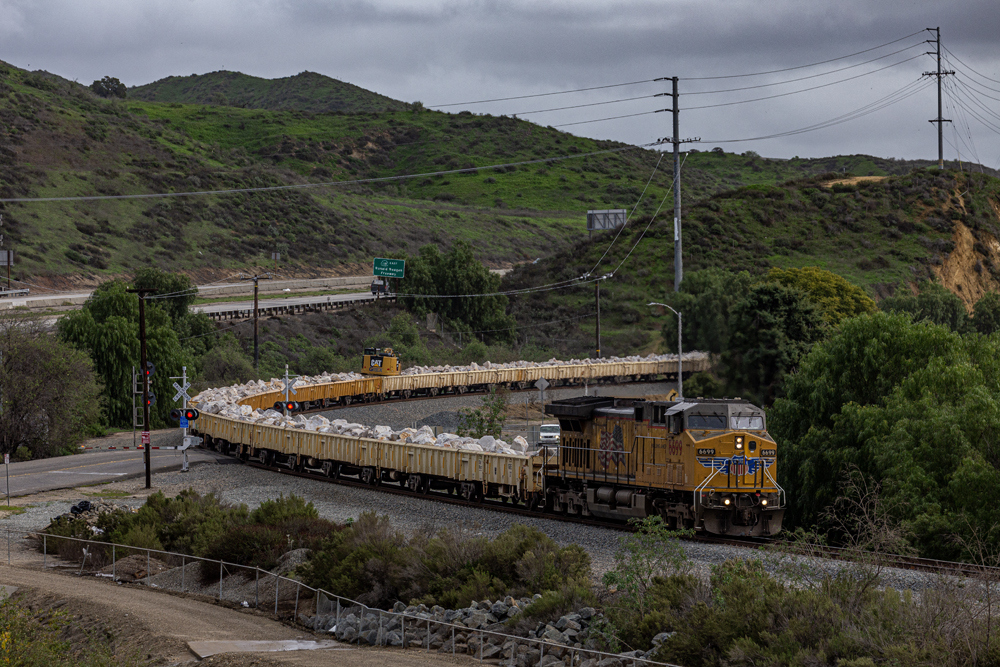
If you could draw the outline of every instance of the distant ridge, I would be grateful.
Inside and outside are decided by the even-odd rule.
[[[377,112],[406,109],[408,104],[317,73],[305,71],[293,76],[275,79],[267,79],[229,71],[218,71],[201,75],[172,76],[147,84],[130,88],[127,95],[132,99],[172,103],[190,103],[272,110],[295,110],[313,112]]]

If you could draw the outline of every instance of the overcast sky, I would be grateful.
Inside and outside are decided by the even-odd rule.
[[[168,76],[231,70],[273,79],[309,69],[405,101],[419,100],[428,106],[463,103],[443,110],[511,114],[587,136],[643,144],[671,134],[669,113],[648,113],[672,106],[669,98],[649,96],[670,90],[670,82],[646,83],[575,93],[483,104],[468,102],[680,76],[681,138],[702,137],[702,151],[718,145],[729,151],[753,150],[765,156],[782,157],[866,153],[885,157],[936,158],[936,94],[934,86],[857,120],[798,135],[738,143],[720,142],[787,132],[841,117],[900,91],[901,96],[930,81],[920,75],[936,65],[926,54],[876,73],[872,72],[932,49],[927,31],[847,59],[763,76],[707,80],[683,80],[753,73],[810,65],[886,44],[927,28],[941,26],[943,44],[954,56],[946,68],[958,70],[943,115],[956,123],[946,126],[945,159],[977,157],[990,168],[1000,166],[1000,19],[995,2],[972,0],[945,3],[926,0],[767,0],[553,1],[393,0],[0,0],[0,59],[22,68],[46,70],[86,84],[108,74],[132,86]],[[775,99],[704,109],[690,107],[741,101],[819,86],[863,74],[853,80]],[[698,95],[693,93],[784,82],[804,77],[813,78],[750,90]],[[644,99],[542,113],[530,112],[634,97]],[[572,125],[563,124],[629,114],[645,114],[623,119]],[[993,124],[989,130],[975,116]]]

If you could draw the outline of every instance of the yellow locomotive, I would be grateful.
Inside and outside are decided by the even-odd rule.
[[[661,515],[671,527],[695,528],[709,533],[745,536],[768,536],[780,532],[785,506],[784,492],[776,480],[777,445],[767,432],[765,411],[741,399],[708,399],[663,401],[584,396],[555,401],[545,406],[545,412],[560,420],[561,438],[556,467],[546,465],[545,501],[547,508],[565,513],[624,519]]]

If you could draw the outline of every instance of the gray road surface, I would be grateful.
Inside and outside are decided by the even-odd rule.
[[[95,484],[145,475],[144,450],[90,450],[77,455],[56,457],[32,461],[11,463],[6,470],[0,468],[0,488],[4,497],[7,492],[7,477],[9,473],[9,490],[12,497],[65,488]],[[151,450],[151,469],[154,473],[180,470],[182,460],[181,453],[174,450]],[[216,462],[219,456],[209,451],[195,449],[188,452],[190,464]]]

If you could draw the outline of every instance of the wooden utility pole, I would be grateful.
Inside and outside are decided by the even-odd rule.
[[[600,281],[596,281],[595,284],[596,317],[596,358],[601,358],[600,309],[600,289],[599,291]]]
[[[239,280],[252,280],[254,287],[253,314],[253,331],[254,353],[254,369],[257,370],[259,366],[259,337],[258,323],[259,319],[258,282],[261,279],[272,279],[271,273],[265,273],[263,274],[256,274],[252,276],[241,276]]]
[[[923,73],[924,76],[935,76],[937,79],[937,117],[928,122],[937,123],[938,135],[938,155],[939,169],[944,169],[943,150],[943,123],[953,121],[942,118],[942,76],[955,75],[955,71],[942,71],[941,66],[941,51],[940,28],[928,28],[927,30],[936,34],[936,39],[926,41],[936,45],[936,51],[926,53],[929,55],[935,56],[937,65],[936,72],[932,71]]]
[[[155,291],[151,289],[130,289],[126,292],[138,294],[139,300],[139,326],[140,348],[140,371],[143,377],[142,399],[143,407],[143,435],[145,441],[150,431],[150,399],[149,382],[150,376],[147,361],[146,331],[145,322],[145,310],[144,305],[146,294]],[[143,442],[145,471],[145,488],[151,488],[151,442]]]

